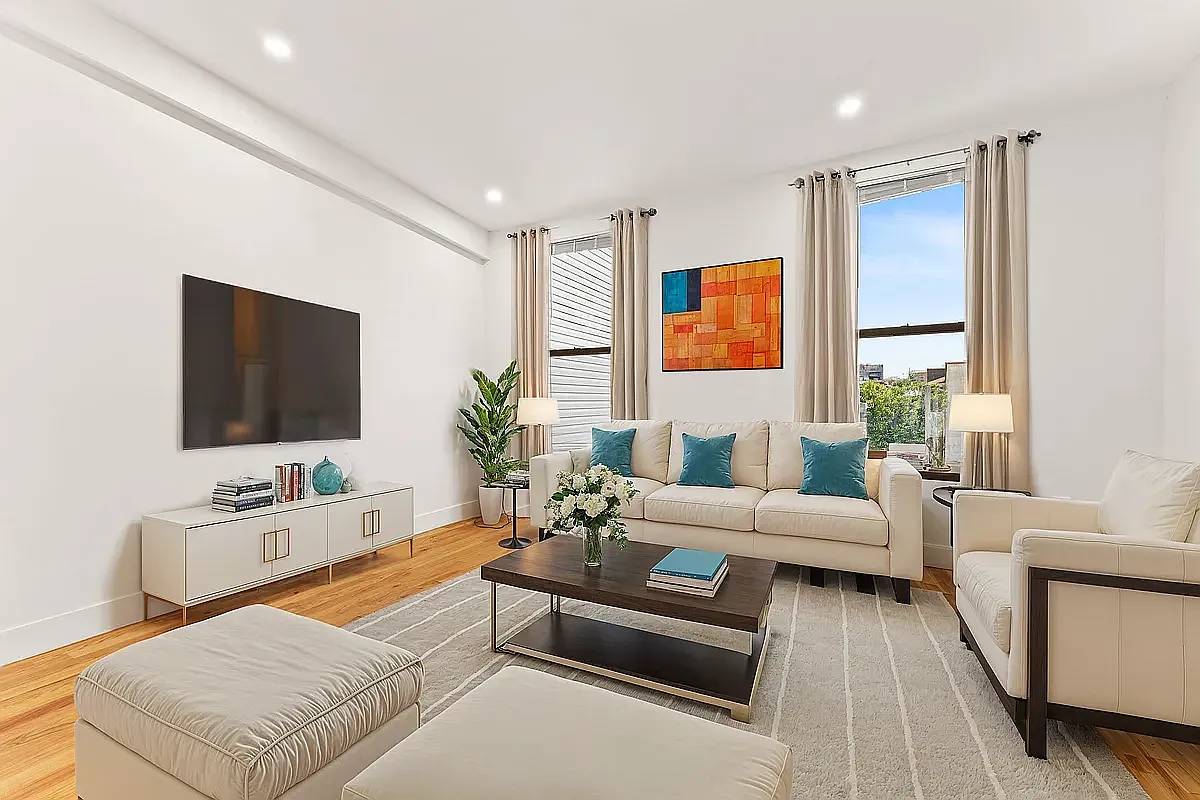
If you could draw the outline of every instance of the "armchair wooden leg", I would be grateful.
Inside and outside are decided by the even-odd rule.
[[[1048,581],[1039,575],[1039,570],[1031,568],[1028,589],[1029,595],[1028,640],[1027,660],[1028,690],[1024,736],[1027,756],[1043,759],[1047,757],[1048,667]]]
[[[894,590],[896,601],[903,604],[911,604],[911,585],[909,579],[891,578],[892,585]]]
[[[868,594],[876,594],[875,584],[873,575],[869,575],[856,573],[856,588],[859,593]]]
[[[811,586],[816,587],[825,587],[825,573],[823,568],[811,567],[809,569],[809,581]]]

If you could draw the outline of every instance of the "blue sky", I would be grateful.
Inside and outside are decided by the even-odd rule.
[[[965,279],[963,234],[964,188],[961,183],[860,206],[860,254],[859,327],[873,327],[964,320],[965,308]],[[924,369],[966,357],[962,333],[860,341],[858,363],[883,363],[885,376],[906,375],[909,369]]]

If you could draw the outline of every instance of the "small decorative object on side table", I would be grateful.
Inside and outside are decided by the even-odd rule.
[[[638,493],[632,482],[605,465],[596,465],[581,473],[560,475],[554,492],[546,504],[548,529],[555,532],[572,534],[583,538],[585,567],[593,568],[602,566],[602,539],[606,538],[616,543],[619,549],[624,549],[628,543],[625,524],[620,515],[621,506]]]

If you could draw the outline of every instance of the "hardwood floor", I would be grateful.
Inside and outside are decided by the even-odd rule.
[[[73,732],[75,717],[72,693],[75,678],[84,667],[106,654],[180,625],[179,612],[141,622],[0,668],[0,797],[10,800],[74,799]],[[191,609],[188,617],[197,621],[250,603],[265,603],[339,626],[452,578],[507,552],[496,545],[504,531],[478,528],[465,521],[418,536],[411,560],[404,544],[335,566],[333,584],[327,584],[324,569]],[[1105,740],[1154,800],[1200,800],[1200,747],[1111,731],[1100,731]],[[942,592],[953,605],[954,589],[949,571],[928,568],[918,588]],[[526,521],[522,535],[531,535]]]

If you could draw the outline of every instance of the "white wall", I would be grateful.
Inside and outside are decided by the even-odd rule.
[[[1126,446],[1158,453],[1162,448],[1162,181],[1163,91],[1155,89],[1078,108],[1031,109],[982,128],[830,160],[831,164],[869,165],[946,150],[1009,128],[1033,126],[1045,133],[1029,153],[1030,336],[1034,482],[1037,493],[1098,499],[1113,465]],[[651,416],[707,420],[792,417],[797,296],[796,195],[787,184],[810,166],[790,171],[724,185],[697,187],[628,200],[625,204],[654,205],[659,211],[650,224]],[[661,271],[763,257],[784,256],[785,350],[783,370],[663,373],[660,367]],[[510,259],[504,238],[494,235],[488,293],[492,303],[510,295]],[[497,364],[509,357],[511,316],[507,309],[491,309],[489,360]],[[545,221],[559,239],[607,228],[600,209],[568,219]]]
[[[483,266],[299,179],[0,37],[0,225],[0,341],[4,341],[0,403],[0,663],[140,619],[139,518],[143,513],[204,502],[215,479],[238,474],[262,474],[281,459],[310,461],[346,450],[363,478],[414,483],[418,528],[425,529],[474,514],[476,474],[455,432],[455,411],[468,387],[467,371],[482,355],[478,322],[483,312]],[[289,446],[254,446],[185,452],[180,451],[180,276],[184,272],[361,312],[363,405],[361,441]]]
[[[1196,61],[1167,92],[1165,210],[1165,271],[1164,446],[1167,456],[1200,461],[1200,416],[1197,411],[1200,394],[1200,350],[1197,346],[1200,330],[1200,61]]]

